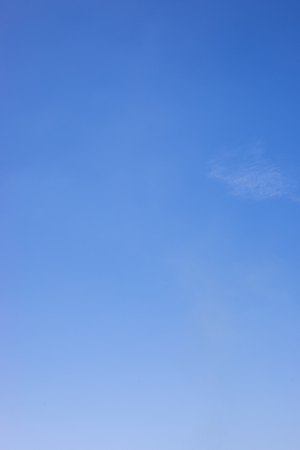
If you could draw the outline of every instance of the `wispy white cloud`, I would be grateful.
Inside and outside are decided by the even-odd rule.
[[[262,200],[287,196],[292,197],[297,186],[296,182],[288,177],[275,165],[271,163],[263,157],[263,151],[257,146],[248,149],[241,149],[236,152],[232,152],[213,161],[211,167],[209,176],[226,184],[231,194],[255,200]]]

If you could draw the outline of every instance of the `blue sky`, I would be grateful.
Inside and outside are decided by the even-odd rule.
[[[1,71],[0,233],[1,300],[0,441],[2,450],[298,450],[300,441],[300,350],[300,296],[299,81],[300,7],[295,1],[182,1],[2,0],[0,7]]]

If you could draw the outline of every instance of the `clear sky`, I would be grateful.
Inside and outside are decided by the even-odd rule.
[[[0,236],[1,293],[0,310],[0,400],[1,450],[299,450],[300,446],[300,150],[300,7],[298,1],[172,0],[0,0],[1,71]]]

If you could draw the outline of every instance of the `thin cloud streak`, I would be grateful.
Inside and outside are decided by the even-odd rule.
[[[295,181],[288,178],[274,165],[262,158],[261,150],[254,148],[249,151],[230,155],[219,159],[213,162],[209,176],[226,184],[231,194],[242,197],[252,199],[257,201],[262,200],[278,198],[285,196],[292,197],[297,185]]]

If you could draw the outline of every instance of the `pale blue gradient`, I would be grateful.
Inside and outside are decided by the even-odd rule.
[[[0,448],[4,450],[296,450],[300,447],[300,255],[299,86],[300,6],[295,2],[181,1],[3,0],[0,6],[1,69],[0,240],[1,287]]]

